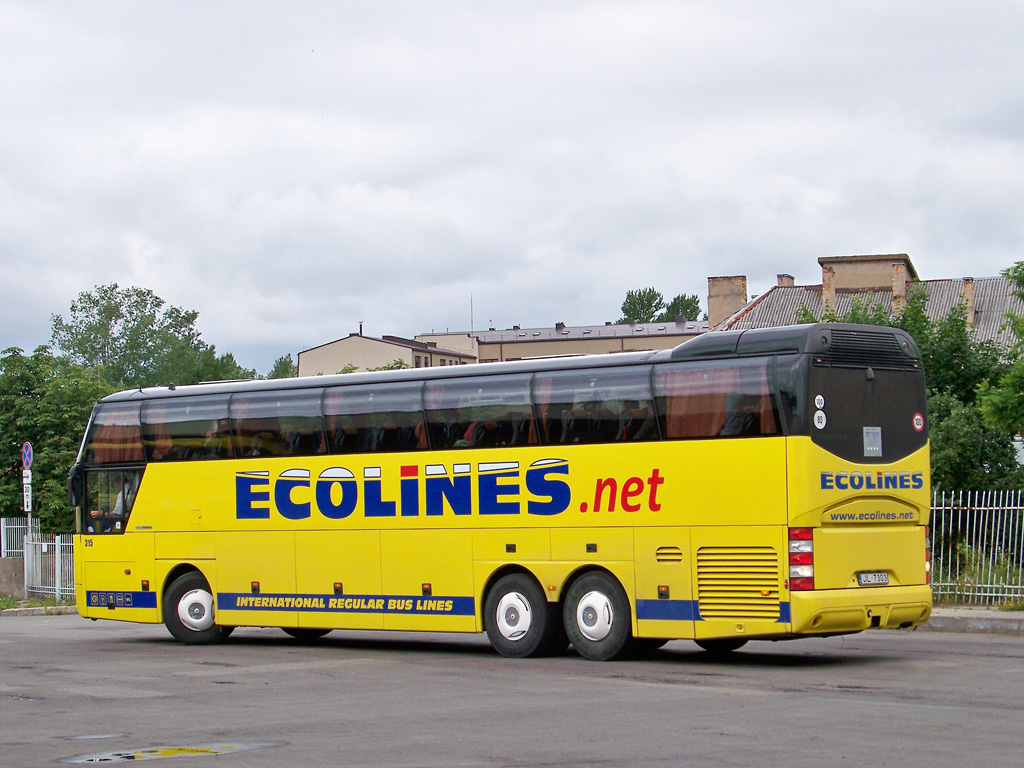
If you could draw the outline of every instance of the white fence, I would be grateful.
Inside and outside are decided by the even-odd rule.
[[[52,597],[59,601],[73,601],[75,597],[74,564],[73,555],[73,534],[27,536],[24,543],[24,554],[25,591],[26,597]]]
[[[936,600],[981,605],[1024,602],[1024,494],[1020,491],[992,491],[988,492],[959,492],[934,494],[931,521],[932,579],[933,594]]]
[[[73,534],[40,535],[38,518],[32,518],[30,533],[27,517],[0,517],[0,541],[2,556],[23,558],[24,574],[24,588],[26,597],[49,597],[61,601],[73,601],[75,596],[73,548]]]
[[[23,542],[28,532],[28,522],[27,517],[2,517],[0,521],[0,557],[23,557]],[[32,533],[37,536],[39,532],[39,523],[38,518],[32,518]]]

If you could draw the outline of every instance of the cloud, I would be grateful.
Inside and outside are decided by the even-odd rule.
[[[816,283],[818,256],[907,251],[923,277],[991,276],[1020,257],[1022,182],[1020,48],[1015,38],[1024,12],[1011,4],[831,4],[671,2],[605,3],[306,3],[300,9],[271,3],[107,4],[101,7],[2,2],[0,11],[0,127],[0,279],[4,288],[0,345],[32,347],[49,339],[49,315],[65,312],[75,294],[109,282],[151,288],[170,303],[198,310],[204,339],[264,372],[278,356],[355,332],[407,335],[433,330],[614,321],[626,289],[653,285],[666,294],[705,293],[708,275],[747,274],[752,294],[765,291],[782,271]]]

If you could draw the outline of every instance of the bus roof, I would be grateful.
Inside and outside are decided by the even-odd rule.
[[[879,337],[889,337],[894,344],[893,354],[918,360],[920,356],[912,338],[902,330],[885,327],[830,323],[818,323],[774,328],[709,332],[689,340],[670,350],[543,358],[518,361],[326,375],[286,379],[225,381],[183,386],[149,387],[122,391],[102,398],[100,403],[240,392],[291,390],[374,383],[435,380],[458,377],[499,375],[593,368],[604,368],[675,361],[719,359],[772,354],[809,354],[824,353],[832,347],[833,335],[838,331],[841,338],[866,337],[874,344]]]

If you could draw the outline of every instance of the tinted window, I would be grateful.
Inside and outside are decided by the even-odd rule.
[[[357,385],[327,389],[324,399],[324,410],[330,451],[338,453],[354,453],[384,451],[406,451],[421,450],[427,447],[425,430],[422,420],[421,401],[422,383],[406,382],[383,385]]]
[[[654,385],[663,432],[667,439],[685,439],[719,437],[745,437],[779,434],[774,399],[768,386],[767,361],[763,359],[699,363],[685,363],[660,366],[655,370]]]
[[[834,368],[813,366],[810,375],[810,395],[815,415],[809,428],[814,443],[842,458],[859,463],[888,463],[902,458],[923,447],[928,439],[926,394],[923,372],[848,367]]]
[[[143,453],[140,426],[140,403],[105,403],[97,406],[85,441],[83,459],[86,464],[111,464],[143,462]]]
[[[149,461],[171,461],[227,458],[231,456],[231,434],[228,409],[228,396],[201,396],[152,400],[144,404],[142,411],[142,435],[146,456]]]
[[[424,395],[431,447],[437,449],[494,447],[520,445],[537,442],[530,399],[530,374],[500,377],[479,377],[428,382],[425,386]]]
[[[541,439],[546,443],[580,444],[625,441],[657,440],[659,436],[651,394],[649,366],[579,371],[566,371],[536,374],[533,396],[537,409]]]
[[[236,457],[267,456],[312,455],[326,452],[327,448],[321,411],[321,390],[285,390],[281,391],[239,394],[232,397],[230,407],[235,436]]]
[[[88,472],[86,478],[86,492],[85,503],[81,511],[82,517],[81,530],[86,533],[122,533],[129,517],[142,476],[142,468],[93,471]]]

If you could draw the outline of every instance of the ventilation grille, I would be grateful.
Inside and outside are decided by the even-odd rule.
[[[666,563],[678,563],[682,561],[683,557],[682,551],[679,547],[671,546],[664,546],[658,548],[656,552],[656,558],[657,562]]]
[[[776,550],[770,547],[701,547],[697,553],[697,584],[699,609],[701,618],[759,619],[776,620],[780,616],[779,563]]]
[[[908,370],[920,369],[920,362],[907,354],[894,334],[883,332],[838,330],[832,330],[830,347],[823,353],[815,356],[815,363],[843,367],[873,367],[885,369]]]

